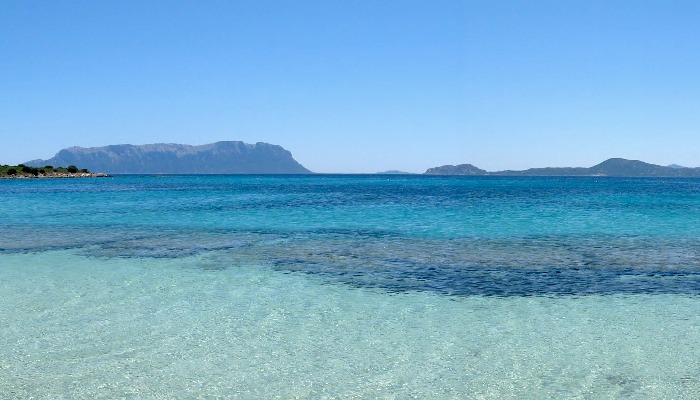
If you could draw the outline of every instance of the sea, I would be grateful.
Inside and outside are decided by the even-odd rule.
[[[700,179],[582,177],[455,177],[396,175],[223,176],[117,176],[106,178],[0,180],[0,399],[10,399],[548,399],[700,399]]]

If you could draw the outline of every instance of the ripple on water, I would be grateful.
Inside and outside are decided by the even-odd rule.
[[[414,291],[428,291],[446,295],[468,295],[508,296],[615,294],[700,294],[700,241],[664,239],[641,236],[567,236],[538,236],[488,239],[484,238],[440,239],[413,238],[385,232],[331,230],[292,232],[249,230],[236,231],[171,229],[97,229],[78,232],[61,228],[33,230],[26,228],[21,233],[27,237],[43,237],[47,239],[32,241],[6,242],[0,246],[2,252],[43,251],[56,248],[74,247],[87,256],[98,257],[176,259],[214,251],[225,252],[233,260],[245,260],[248,264],[265,265],[279,270],[318,275],[330,281],[360,287],[380,288],[391,292]],[[232,264],[223,258],[213,269],[224,269]]]
[[[693,399],[700,395],[700,362],[696,356],[700,345],[700,297],[672,295],[523,297],[443,296],[427,291],[389,295],[383,290],[326,284],[318,275],[282,273],[260,265],[248,265],[225,249],[182,258],[91,258],[72,251],[0,254],[0,391],[12,398],[103,398],[126,397],[175,398],[198,396],[252,398],[414,397],[423,398],[600,398],[628,397]],[[228,268],[213,271],[207,266],[228,264]]]

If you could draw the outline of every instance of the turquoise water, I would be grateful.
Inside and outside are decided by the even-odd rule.
[[[700,386],[700,179],[540,178],[461,178],[405,176],[313,176],[181,176],[56,180],[0,180],[0,398],[414,398],[699,398]]]

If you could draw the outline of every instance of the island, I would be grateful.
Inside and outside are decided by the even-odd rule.
[[[46,165],[42,167],[32,167],[22,164],[15,165],[17,166],[5,165],[0,166],[0,179],[36,178],[76,178],[99,177],[107,177],[110,175],[103,173],[93,173],[86,169],[79,169],[73,165],[66,167],[54,167],[50,165]]]
[[[33,167],[39,167],[45,165],[80,165],[91,170],[104,172],[110,174],[307,174],[312,173],[295,160],[289,151],[280,146],[261,142],[250,144],[239,141],[223,141],[204,145],[168,144],[161,143],[140,145],[124,144],[85,148],[81,147],[72,147],[61,150],[52,158],[28,161],[23,164]]]
[[[622,158],[612,158],[591,167],[557,167],[535,168],[520,171],[508,170],[491,172],[478,168],[471,164],[447,165],[428,169],[424,174],[431,175],[489,176],[600,176],[623,177],[682,177],[691,178],[700,177],[700,168],[694,168],[682,167],[674,164],[667,166],[656,165],[636,160],[629,160]]]

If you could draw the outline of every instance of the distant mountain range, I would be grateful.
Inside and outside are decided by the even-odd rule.
[[[222,141],[210,144],[196,146],[180,144],[158,144],[136,145],[125,144],[86,148],[80,147],[71,147],[60,151],[52,158],[45,160],[34,160],[23,163],[30,167],[42,167],[48,165],[65,167],[71,165],[97,172],[112,174],[307,174],[312,173],[294,159],[289,151],[280,146],[266,143],[247,144],[240,141]],[[470,164],[451,165],[429,168],[424,175],[503,176],[603,176],[626,177],[700,177],[700,168],[689,168],[674,164],[667,166],[651,164],[636,160],[629,160],[621,158],[612,158],[592,167],[552,167],[521,170],[487,171]],[[402,171],[389,170],[378,174],[408,174]]]
[[[46,165],[59,166],[73,165],[93,171],[114,174],[307,174],[311,172],[296,161],[289,151],[280,146],[266,143],[247,144],[240,141],[224,141],[215,143],[197,146],[179,144],[115,145],[89,148],[73,147],[61,150],[54,157],[47,160],[33,160],[23,164],[30,166],[41,167]]]
[[[700,177],[700,168],[689,168],[676,165],[666,166],[655,165],[636,160],[630,160],[619,158],[612,158],[590,168],[576,167],[563,167],[533,168],[521,171],[510,170],[490,172],[476,167],[470,164],[448,165],[428,169],[424,174],[428,175],[458,175],[481,176],[602,176],[625,177]]]

